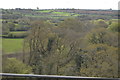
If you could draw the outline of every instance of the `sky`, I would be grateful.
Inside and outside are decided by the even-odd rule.
[[[38,6],[40,10],[41,9],[51,9],[62,8],[66,8],[64,9],[68,8],[83,9],[111,9],[109,8],[117,10],[118,8],[118,4],[119,0],[1,0],[0,3],[0,8],[8,9],[21,8],[25,8],[29,9],[27,8],[36,9]]]

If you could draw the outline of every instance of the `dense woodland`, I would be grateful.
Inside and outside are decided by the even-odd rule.
[[[118,63],[119,58],[118,57],[119,53],[118,48],[119,50],[120,46],[118,42],[118,36],[120,32],[120,28],[117,10],[90,10],[68,9],[53,9],[43,10],[23,9],[17,8],[15,9],[2,9],[2,18],[0,18],[0,21],[2,21],[2,38],[3,44],[2,42],[3,48],[3,72],[8,73],[40,74],[45,75],[64,75],[75,76],[98,77],[107,77],[114,78],[120,76],[118,71],[119,66]]]

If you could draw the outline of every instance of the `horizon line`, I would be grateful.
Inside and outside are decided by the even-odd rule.
[[[84,9],[84,8],[39,8],[39,7],[36,7],[36,8],[18,8],[16,7],[16,8],[0,8],[0,9],[36,9],[36,10],[49,10],[49,9],[83,9],[83,10],[119,10],[119,9],[112,9],[112,8],[109,8],[109,9],[90,9],[89,8],[87,9],[86,8]],[[38,9],[37,9],[38,8]]]

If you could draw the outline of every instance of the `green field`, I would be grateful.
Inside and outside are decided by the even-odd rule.
[[[11,33],[25,33],[27,31],[11,31]]]
[[[3,38],[2,41],[2,48],[3,52],[7,53],[8,55],[10,53],[22,51],[23,45],[23,39],[13,39],[7,38]]]
[[[71,16],[71,14],[66,12],[52,12],[55,14],[62,16]]]
[[[13,31],[9,33],[13,34],[25,34],[27,32],[25,31]]]

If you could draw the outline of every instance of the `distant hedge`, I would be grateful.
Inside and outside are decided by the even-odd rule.
[[[5,38],[23,38],[27,37],[28,34],[26,32],[24,33],[8,33],[8,35],[2,37]]]

